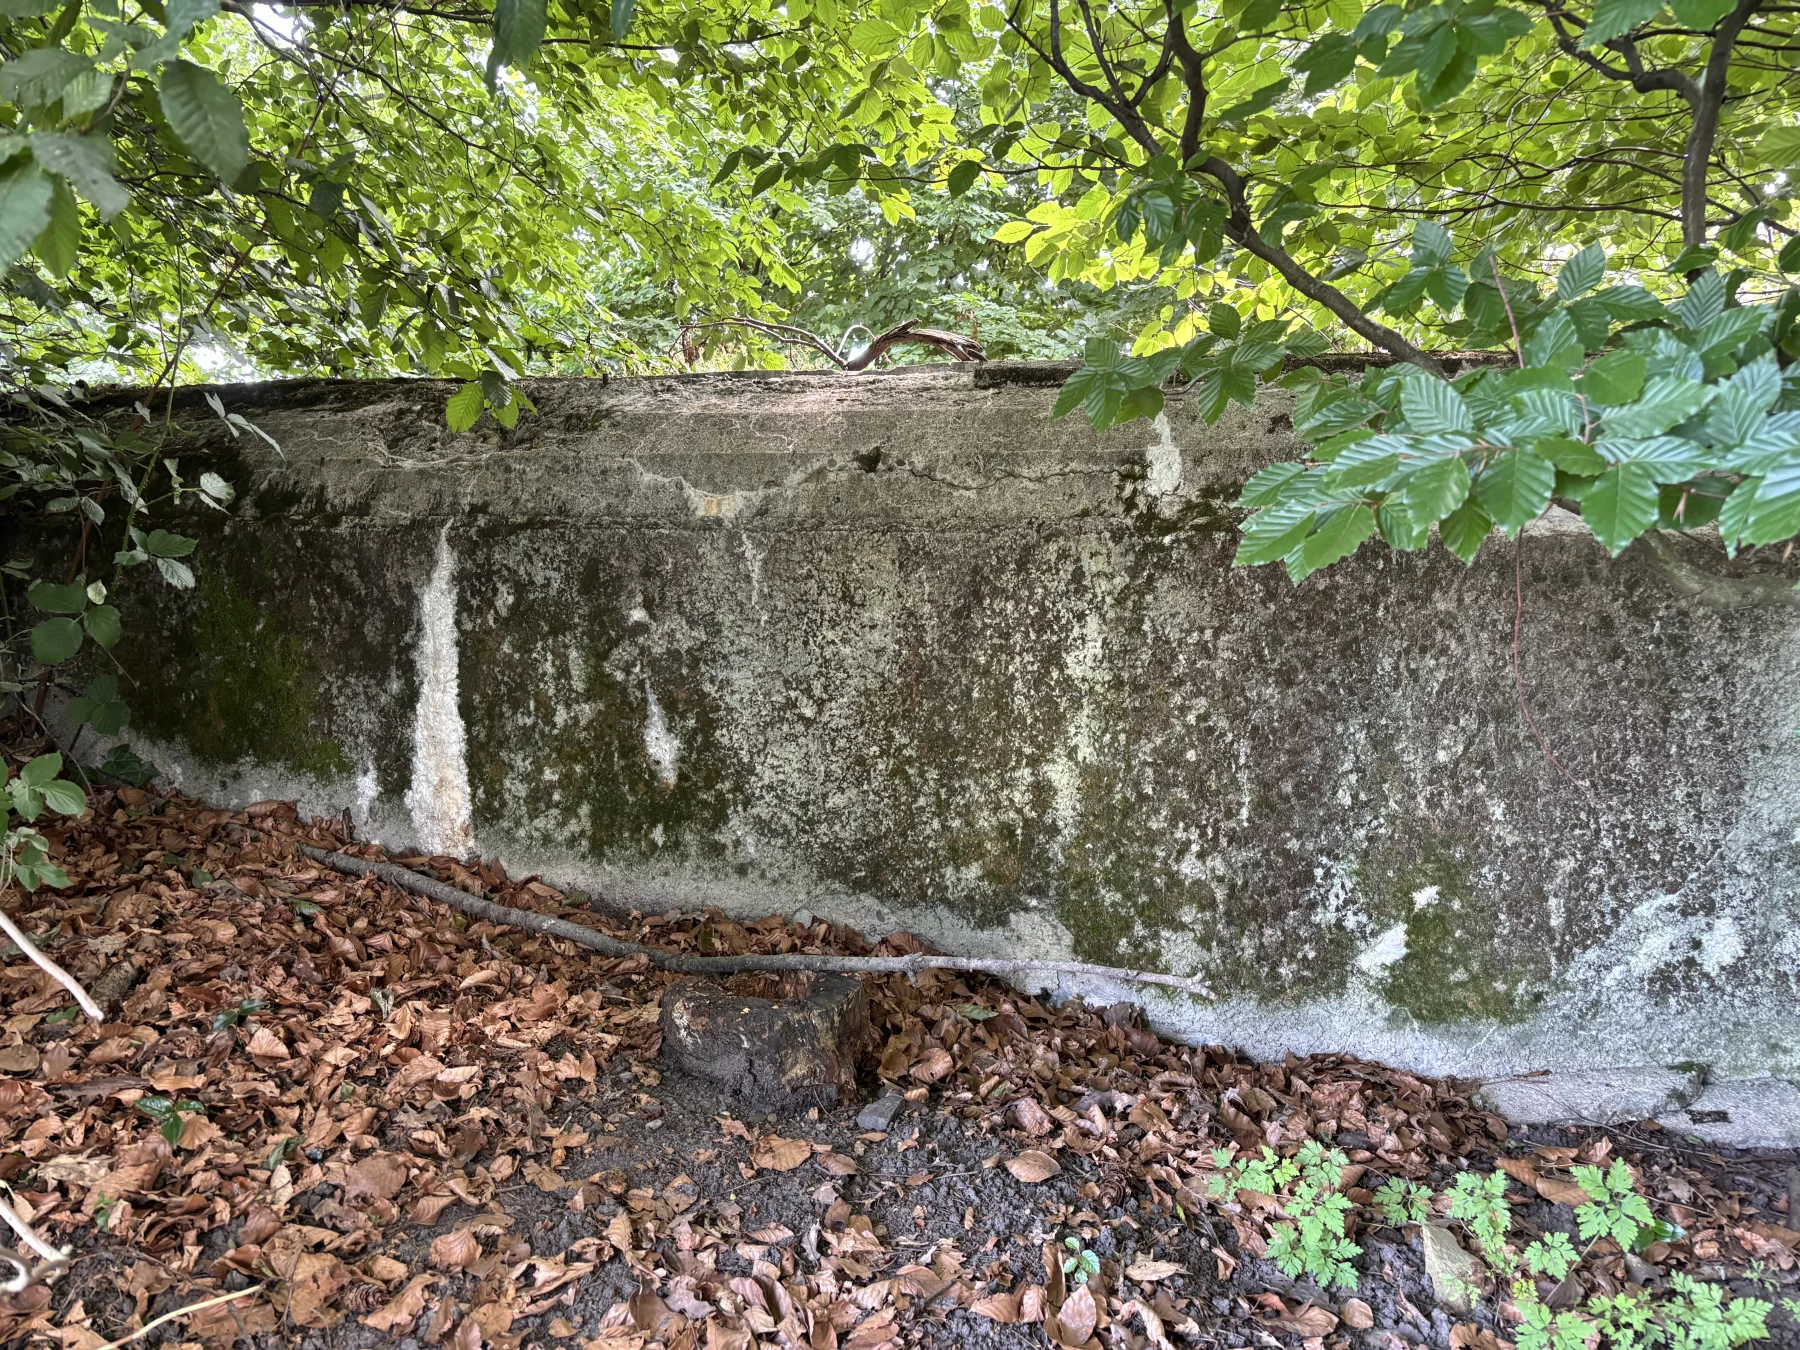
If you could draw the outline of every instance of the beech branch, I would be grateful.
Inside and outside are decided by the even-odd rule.
[[[17,1294],[35,1284],[49,1283],[70,1265],[70,1250],[56,1248],[44,1239],[5,1200],[0,1200],[0,1217],[20,1238],[25,1246],[42,1260],[31,1260],[24,1254],[0,1244],[0,1261],[15,1266],[15,1274],[0,1281],[0,1293]]]
[[[1001,975],[1073,975],[1161,986],[1210,1000],[1213,991],[1204,979],[1067,961],[963,957],[929,954],[894,957],[863,957],[803,954],[749,954],[709,957],[673,953],[625,941],[570,921],[500,904],[396,864],[374,861],[303,844],[299,850],[308,858],[345,874],[371,876],[490,923],[559,938],[614,958],[645,957],[657,968],[680,974],[713,975],[775,971],[804,971],[853,974],[914,974],[927,970],[946,970]]]

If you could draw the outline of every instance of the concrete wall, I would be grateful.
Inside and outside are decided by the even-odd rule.
[[[1515,550],[1496,536],[1474,566],[1374,549],[1294,590],[1279,569],[1232,571],[1233,495],[1249,472],[1295,452],[1282,394],[1209,429],[1183,410],[1096,437],[1079,419],[1048,420],[1059,368],[995,366],[855,376],[755,375],[537,384],[519,430],[447,434],[440,383],[295,385],[221,391],[282,445],[231,438],[195,400],[190,473],[204,457],[239,487],[241,510],[206,522],[191,596],[135,582],[125,594],[138,747],[195,792],[232,802],[295,793],[315,809],[349,808],[375,838],[486,854],[650,908],[711,903],[742,914],[806,908],[880,931],[905,926],[959,951],[1044,953],[1209,975],[1218,1001],[1150,998],[1162,1027],[1267,1053],[1337,1047],[1439,1072],[1705,1061],[1723,1075],[1800,1072],[1800,615],[1789,609],[1719,613],[1681,598],[1646,558],[1610,562],[1585,536],[1550,521],[1524,543],[1522,679],[1539,727],[1596,806],[1552,767],[1522,719],[1513,673]]]

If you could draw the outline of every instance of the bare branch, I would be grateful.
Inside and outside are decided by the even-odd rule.
[[[84,1013],[97,1023],[106,1021],[104,1011],[79,982],[59,965],[44,954],[4,911],[0,909],[0,928],[25,956],[59,983],[72,994]]]

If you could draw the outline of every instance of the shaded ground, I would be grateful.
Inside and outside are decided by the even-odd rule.
[[[1514,1242],[1575,1225],[1564,1188],[1573,1164],[1625,1157],[1657,1215],[1684,1230],[1631,1262],[1608,1240],[1593,1246],[1564,1299],[1689,1272],[1771,1301],[1776,1342],[1800,1345],[1780,1298],[1799,1292],[1787,1197],[1794,1157],[1697,1151],[1653,1128],[1519,1134],[1468,1104],[1467,1088],[1337,1056],[1255,1065],[1223,1049],[1175,1047],[1140,1029],[1130,1008],[1048,1007],[981,978],[870,979],[876,1036],[862,1069],[868,1096],[891,1086],[914,1099],[889,1131],[858,1131],[855,1108],[775,1121],[746,1116],[711,1087],[659,1068],[658,1002],[668,980],[641,959],[614,961],[461,917],[376,882],[323,872],[294,853],[297,840],[344,846],[335,822],[300,823],[289,806],[267,802],[238,815],[120,788],[78,822],[48,827],[74,884],[10,906],[58,959],[114,1003],[104,1027],[72,1015],[67,995],[15,952],[0,977],[9,1012],[0,1044],[0,1176],[39,1229],[77,1252],[61,1281],[14,1296],[0,1320],[5,1344],[39,1338],[89,1350],[168,1311],[233,1292],[244,1296],[156,1329],[147,1343],[450,1346],[834,1347],[1252,1345],[1493,1350],[1516,1336],[1491,1292],[1468,1314],[1441,1307],[1424,1272],[1417,1229],[1380,1226],[1371,1191],[1392,1176],[1445,1186],[1457,1171],[1511,1157]],[[1292,1282],[1260,1254],[1282,1214],[1267,1197],[1207,1198],[1215,1148],[1291,1153],[1310,1138],[1345,1149],[1360,1276],[1356,1296]],[[573,908],[543,881],[415,857],[442,879],[660,946],[709,951],[873,950],[856,934],[776,918],[745,926],[709,914],[620,921]],[[1069,1237],[1099,1259],[1086,1289],[1063,1279]],[[917,950],[903,933],[875,950]]]

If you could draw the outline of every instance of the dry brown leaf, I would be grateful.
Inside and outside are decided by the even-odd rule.
[[[1039,1184],[1059,1174],[1062,1170],[1059,1163],[1048,1154],[1038,1150],[1027,1150],[1005,1164],[1008,1171],[1017,1179],[1028,1184]]]
[[[1162,1320],[1155,1310],[1143,1302],[1134,1300],[1124,1304],[1119,1313],[1120,1320],[1125,1321],[1135,1314],[1142,1319],[1145,1329],[1146,1339],[1159,1350],[1175,1350],[1167,1335]]]
[[[1138,1257],[1125,1271],[1126,1277],[1145,1283],[1152,1283],[1179,1274],[1186,1273],[1187,1269],[1182,1263]]]
[[[345,1202],[353,1204],[373,1199],[390,1200],[405,1185],[409,1170],[405,1159],[395,1153],[378,1151],[362,1159],[347,1171],[344,1189]]]
[[[1305,1338],[1322,1337],[1338,1327],[1338,1318],[1326,1310],[1310,1303],[1275,1320],[1274,1325],[1293,1332]]]
[[[41,1060],[40,1053],[35,1046],[24,1042],[0,1050],[0,1072],[28,1074],[36,1070]]]
[[[772,1134],[759,1139],[753,1152],[752,1163],[757,1167],[783,1172],[795,1170],[813,1156],[812,1144],[805,1140],[786,1139]]]
[[[817,1155],[815,1159],[819,1166],[832,1175],[842,1177],[857,1175],[860,1171],[854,1160],[844,1155],[832,1152]]]
[[[910,1075],[921,1082],[930,1083],[939,1081],[948,1075],[954,1067],[954,1062],[949,1053],[941,1048],[934,1047],[925,1051],[919,1060],[910,1067]]]
[[[403,1337],[427,1304],[429,1287],[439,1277],[429,1274],[422,1274],[412,1278],[402,1290],[382,1308],[361,1318],[363,1324],[380,1331],[391,1331]]]
[[[259,1026],[248,1043],[247,1049],[252,1058],[264,1066],[284,1061],[290,1058],[288,1047],[268,1026]]]
[[[1514,1350],[1514,1343],[1501,1338],[1491,1330],[1472,1323],[1458,1323],[1452,1327],[1449,1338],[1453,1350]]]
[[[1496,1160],[1496,1166],[1508,1175],[1535,1191],[1550,1203],[1578,1206],[1590,1203],[1592,1198],[1578,1185],[1572,1182],[1541,1175],[1533,1165],[1525,1159],[1501,1157]]]
[[[1054,1121],[1035,1099],[1024,1097],[1014,1102],[1008,1112],[1015,1123],[1033,1137],[1043,1137],[1054,1129]]]
[[[407,1276],[409,1268],[405,1264],[386,1254],[379,1254],[370,1258],[364,1265],[364,1272],[372,1279],[387,1286]]]
[[[1016,1293],[994,1293],[981,1298],[970,1306],[970,1311],[999,1323],[1011,1324],[1020,1321],[1020,1296]]]
[[[609,1221],[606,1231],[607,1240],[619,1251],[630,1251],[633,1243],[633,1232],[630,1217],[623,1213],[618,1213]]]
[[[1339,1314],[1346,1326],[1356,1330],[1368,1330],[1374,1327],[1374,1312],[1367,1303],[1359,1299],[1353,1298],[1345,1301],[1340,1307]]]
[[[1076,1344],[1083,1344],[1092,1336],[1098,1321],[1098,1309],[1090,1289],[1084,1284],[1072,1291],[1057,1312],[1057,1317],[1068,1340]]]
[[[480,1243],[469,1230],[460,1229],[434,1239],[430,1245],[429,1254],[430,1263],[435,1267],[448,1270],[462,1270],[479,1261],[481,1254]]]

